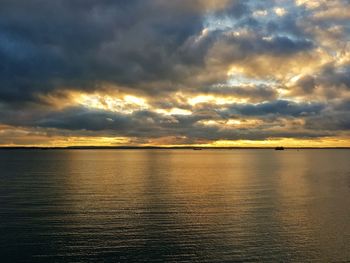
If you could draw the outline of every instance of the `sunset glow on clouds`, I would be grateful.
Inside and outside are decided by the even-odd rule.
[[[148,0],[113,1],[101,0],[17,1],[5,0],[0,2],[0,145],[55,146],[87,145],[172,145],[257,146],[350,146],[350,0],[323,1],[279,0],[270,1]]]

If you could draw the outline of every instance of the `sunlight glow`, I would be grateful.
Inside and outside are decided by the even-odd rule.
[[[210,104],[221,105],[225,105],[233,103],[243,103],[247,102],[247,99],[230,96],[223,97],[211,95],[199,95],[187,99],[188,103],[193,106],[195,106],[199,104]]]
[[[185,109],[173,108],[171,109],[156,109],[155,112],[166,115],[190,115],[193,113],[190,111]]]
[[[109,95],[99,94],[82,94],[76,98],[76,103],[77,103],[86,107],[91,108],[106,110],[114,112],[120,112],[129,114],[137,110],[144,110],[150,107],[144,98],[142,98],[130,95],[126,95],[119,97],[114,97]]]
[[[288,12],[283,8],[279,7],[275,7],[277,8],[274,8],[274,12],[279,16],[283,16]]]
[[[229,119],[227,120],[202,120],[197,122],[198,125],[209,126],[217,127],[218,128],[222,129],[241,128],[254,128],[264,123],[260,120],[258,119]]]

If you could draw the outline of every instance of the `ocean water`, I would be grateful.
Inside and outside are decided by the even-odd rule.
[[[0,150],[0,262],[350,262],[350,150],[289,150],[283,151],[263,150],[46,150]]]

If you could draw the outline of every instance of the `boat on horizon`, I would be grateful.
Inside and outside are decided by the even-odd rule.
[[[282,146],[277,146],[279,147],[275,147],[275,150],[282,151],[280,150],[284,150],[284,147]]]
[[[194,147],[193,150],[202,150],[202,148],[198,147]]]

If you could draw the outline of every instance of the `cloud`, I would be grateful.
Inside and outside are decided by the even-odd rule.
[[[326,106],[319,103],[297,103],[289,101],[283,100],[277,100],[275,101],[262,103],[255,105],[248,104],[244,105],[234,105],[229,108],[228,112],[233,114],[237,114],[251,116],[263,116],[271,114],[276,115],[281,115],[297,117],[299,116],[314,115],[318,113],[324,109]]]
[[[140,0],[121,1],[99,0],[22,1],[18,0],[2,0],[0,7],[0,124],[15,129],[40,129],[40,134],[45,137],[45,130],[68,137],[91,134],[98,136],[120,136],[135,141],[145,142],[151,139],[169,142],[178,140],[184,143],[221,140],[263,140],[271,137],[312,138],[327,136],[337,136],[337,131],[347,132],[348,101],[350,97],[350,47],[348,43],[350,30],[347,13],[350,3],[346,0],[324,1],[284,1],[194,0],[190,1]]]
[[[348,131],[350,128],[350,122],[349,111],[345,111],[347,112],[338,112],[325,114],[321,116],[316,116],[312,118],[309,118],[306,123],[306,128],[314,130],[335,131]]]
[[[72,89],[94,90],[99,88],[102,83],[112,83],[137,89],[145,89],[149,85],[163,83],[161,89],[169,88],[164,83],[174,83],[191,84],[192,73],[199,75],[213,68],[207,68],[208,55],[213,54],[212,47],[225,45],[228,49],[224,54],[227,59],[221,59],[221,68],[234,61],[238,61],[255,54],[287,55],[313,47],[309,40],[293,39],[286,36],[275,36],[268,40],[262,39],[260,34],[251,34],[242,37],[228,36],[226,32],[212,31],[196,43],[192,42],[203,29],[203,20],[209,9],[217,16],[225,16],[240,17],[249,12],[248,7],[239,1],[229,1],[217,11],[211,1],[180,1],[174,5],[161,1],[93,1],[83,2],[75,0],[51,3],[44,1],[35,1],[24,4],[20,1],[3,1],[1,5],[0,36],[0,57],[3,62],[0,72],[2,83],[0,98],[4,101],[18,101],[37,100],[37,93],[48,93],[66,86]]]

